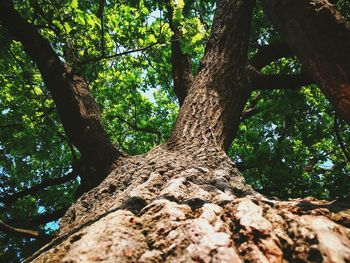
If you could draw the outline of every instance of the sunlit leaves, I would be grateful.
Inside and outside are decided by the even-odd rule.
[[[78,8],[78,0],[73,0],[70,2],[70,6],[74,9]]]
[[[0,102],[0,196],[7,195],[21,190],[39,183],[46,178],[59,177],[66,173],[71,165],[71,155],[66,141],[59,135],[63,130],[56,114],[54,105],[47,91],[43,86],[43,82],[39,73],[17,42],[13,42],[6,51],[2,52],[0,60]],[[41,208],[55,210],[71,202],[75,183],[73,182],[57,188],[56,187],[50,191],[45,191],[39,196],[27,196],[20,199],[13,205],[6,205],[5,211],[3,203],[0,207],[1,219],[7,221],[16,220],[15,225],[25,227],[28,219],[42,213]],[[6,255],[14,260],[12,252],[16,250],[12,248]],[[21,244],[29,246],[29,242],[17,241]],[[64,195],[68,195],[64,202],[60,201]]]

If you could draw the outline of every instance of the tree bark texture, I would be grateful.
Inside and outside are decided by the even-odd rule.
[[[167,144],[174,144],[182,148],[191,145],[205,145],[217,147],[221,149],[228,150],[240,122],[240,118],[243,109],[250,95],[250,90],[246,76],[245,70],[247,62],[247,51],[251,20],[252,10],[254,5],[254,1],[249,0],[244,2],[240,1],[218,1],[216,15],[214,18],[211,36],[207,43],[205,55],[201,62],[201,67],[198,74],[194,79],[182,106],[171,137]]]
[[[67,212],[61,221],[60,233],[57,238],[25,261],[28,262],[322,262],[350,262],[350,217],[349,198],[332,203],[308,199],[281,201],[267,198],[257,193],[245,183],[239,172],[225,152],[230,143],[249,92],[245,85],[245,72],[248,36],[254,2],[245,0],[218,1],[213,29],[199,73],[194,80],[182,107],[171,138],[164,144],[143,155],[119,159],[115,168],[101,184],[83,195]]]
[[[228,148],[237,129],[244,106],[251,93],[246,76],[247,52],[252,10],[255,2],[251,0],[218,0],[212,31],[199,72],[188,89],[171,137],[167,142],[140,156],[117,158],[120,154],[109,141],[104,130],[95,104],[83,79],[62,64],[46,40],[42,38],[32,26],[26,22],[4,1],[0,4],[0,19],[14,37],[22,43],[26,52],[36,63],[54,99],[68,136],[92,166],[92,170],[99,166],[117,159],[113,170],[103,182],[82,196],[70,207],[61,221],[60,234],[25,262],[322,262],[350,262],[350,213],[349,198],[330,203],[311,199],[284,201],[269,199],[257,193],[247,184],[225,152]]]
[[[188,156],[187,151],[170,152],[166,146],[160,146],[144,156],[129,157],[98,187],[83,196],[74,206],[69,209],[61,223],[62,228],[59,237],[33,257],[33,262],[197,262],[284,262],[345,262],[350,260],[350,219],[349,198],[332,203],[323,202],[310,199],[286,201],[271,200],[257,194],[245,185],[237,170],[226,155],[204,146],[197,148],[197,154]]]
[[[34,262],[338,262],[350,262],[349,199],[336,203],[330,203],[311,200],[275,201],[256,196],[237,197],[220,173],[213,175],[211,184],[207,174],[203,173],[205,179],[200,183],[200,171],[192,168],[169,180],[164,185],[164,176],[155,173],[142,184],[130,184],[134,194],[140,196],[146,187],[157,196],[150,203],[139,197],[129,198],[121,205],[112,209],[93,220],[62,236],[54,241],[32,258]],[[109,189],[105,195],[112,195]],[[158,182],[158,187],[153,185]]]
[[[328,0],[262,0],[263,8],[272,21],[274,25],[308,71],[311,76],[332,103],[340,115],[350,123],[350,24],[334,7]]]

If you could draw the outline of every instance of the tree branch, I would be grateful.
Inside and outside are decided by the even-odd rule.
[[[0,219],[0,231],[4,232],[8,234],[13,234],[24,237],[31,238],[38,238],[39,236],[39,232],[37,231],[30,230],[18,228],[13,227],[7,224]]]
[[[244,162],[235,162],[235,165],[240,172],[244,171],[249,169],[256,168],[256,167],[250,164],[250,165]]]
[[[23,125],[23,123],[21,122],[17,123],[12,123],[4,124],[0,125],[0,128],[8,128],[19,127]]]
[[[266,45],[259,47],[257,52],[250,62],[250,64],[258,70],[260,71],[263,67],[270,64],[270,63],[283,57],[289,57],[293,56],[292,50],[284,43],[273,43],[275,44]]]
[[[29,219],[28,221],[28,225],[31,227],[42,225],[50,222],[55,221],[61,218],[65,213],[69,207],[65,207],[50,213],[42,214],[35,217]]]
[[[295,75],[279,74],[275,75],[271,74],[262,74],[254,69],[251,68],[249,74],[248,72],[251,86],[253,90],[262,90],[285,89],[294,89],[292,90],[298,89],[303,86],[309,85],[315,82],[304,72]]]
[[[48,41],[39,34],[35,27],[24,20],[8,1],[0,1],[0,21],[4,27],[6,27],[13,38],[21,42],[25,51],[36,64],[55,103],[64,128],[69,139],[77,148],[81,152],[82,162],[86,166],[82,175],[82,183],[87,182],[86,190],[96,185],[102,181],[108,173],[115,160],[122,156],[122,153],[118,151],[109,139],[103,126],[99,110],[88,88],[87,84],[83,78],[75,74],[72,69],[62,63],[57,55],[50,45]]]
[[[78,176],[77,172],[73,170],[72,172],[62,177],[56,178],[50,178],[43,181],[41,183],[25,189],[19,192],[8,195],[3,196],[0,198],[0,202],[4,203],[4,204],[8,205],[14,202],[19,198],[29,195],[34,195],[47,187],[51,186],[65,183],[70,181],[74,179]]]
[[[48,24],[48,26],[47,28],[53,31],[56,35],[60,35],[61,33],[58,28],[56,28],[51,20],[46,17],[45,13],[41,8],[38,2],[36,1],[34,4],[34,8],[35,12],[39,14]]]
[[[12,123],[4,124],[0,125],[0,128],[10,128],[23,126],[26,124],[23,122],[14,122],[16,123]],[[42,114],[33,118],[32,121],[35,121],[42,118],[43,119],[49,115],[49,114],[55,110],[55,108],[48,108],[46,112],[42,112]]]
[[[41,214],[38,215],[27,219],[23,222],[23,225],[30,228],[34,228],[41,225],[60,219],[65,213],[69,207],[64,207],[62,208],[57,210],[49,213]],[[8,221],[8,224],[15,225],[16,225],[20,222],[22,222],[22,220],[14,219]]]
[[[180,44],[181,32],[178,26],[176,26],[173,20],[173,9],[169,2],[167,5],[167,14],[170,28],[173,33],[171,41],[171,47],[172,55],[171,53],[172,70],[174,85],[174,91],[178,99],[180,106],[181,106],[186,96],[193,79],[192,70],[191,58],[186,54],[182,52]]]
[[[158,44],[162,44],[161,43],[157,41],[157,42],[151,44],[147,46],[135,49],[129,50],[122,52],[110,55],[103,55],[96,57],[88,59],[80,62],[76,65],[81,66],[92,62],[96,62],[105,59],[109,59],[125,55],[137,52],[141,52],[151,48]]]
[[[338,119],[337,113],[335,111],[334,116],[334,128],[337,140],[342,151],[348,162],[350,162],[350,155],[347,149],[346,150],[346,145],[345,145],[343,140],[340,134]]]
[[[155,134],[157,137],[157,143],[159,144],[161,140],[161,133],[159,131],[144,127],[140,127],[136,125],[134,125],[123,118],[119,116],[115,117],[122,122],[123,122],[129,126],[133,129],[137,131],[146,132],[146,133]]]
[[[257,114],[261,111],[259,110],[258,110],[256,106],[258,102],[258,101],[261,97],[261,95],[259,91],[254,97],[250,99],[250,101],[248,109],[247,109],[242,112],[240,120],[243,121],[248,118]]]
[[[99,0],[99,4],[98,15],[96,15],[100,18],[101,28],[101,56],[104,56],[105,54],[105,48],[104,31],[104,12],[105,0]]]
[[[314,83],[312,79],[304,71],[300,74],[293,75],[281,74],[276,75],[270,74],[262,74],[253,67],[248,67],[248,72],[251,88],[253,90],[266,90],[283,89],[287,89],[296,90],[303,86],[309,85]],[[260,111],[256,106],[257,100],[260,96],[258,94],[251,102],[249,108],[242,112],[241,121],[246,119],[259,113]]]
[[[250,108],[242,112],[242,114],[240,120],[243,121],[255,115],[256,115],[262,111],[257,108],[255,106],[254,108]]]
[[[349,123],[350,123],[350,36],[350,24],[348,20],[339,13],[329,1],[325,0],[312,1],[308,0],[287,0],[283,1],[277,0],[261,0],[264,11],[269,17],[276,29],[281,35],[293,51],[310,75],[319,86],[321,90],[335,107],[338,113]]]

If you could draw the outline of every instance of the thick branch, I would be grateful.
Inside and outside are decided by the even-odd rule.
[[[16,228],[11,226],[0,220],[0,231],[4,232],[8,234],[17,235],[24,237],[33,238],[37,238],[39,237],[39,233],[36,231],[26,229]]]
[[[24,20],[8,1],[0,1],[0,22],[6,27],[13,38],[21,42],[25,51],[32,59],[36,64],[43,77],[45,83],[48,88],[57,107],[57,109],[67,135],[71,142],[77,147],[81,154],[83,162],[86,166],[82,175],[82,182],[88,182],[90,186],[98,184],[107,174],[112,164],[121,154],[115,147],[108,138],[103,126],[98,108],[92,96],[84,79],[77,75],[69,68],[61,63],[60,59],[50,45],[48,41],[39,34],[35,27]]]
[[[273,75],[275,74],[262,74],[252,69],[250,76],[250,80],[251,84],[253,90],[261,90],[284,89],[294,89],[292,90],[298,89],[303,86],[309,85],[315,83],[306,73],[296,74],[295,75],[281,74]]]
[[[276,28],[315,81],[343,118],[348,122],[350,122],[350,35],[350,24],[334,7],[328,0],[287,0],[283,1],[279,0],[261,0],[265,12],[270,18]]]
[[[174,24],[173,17],[173,10],[169,2],[167,9],[167,13],[168,17],[169,25],[173,33],[171,41],[171,47],[172,53],[171,57],[173,78],[174,84],[174,91],[178,99],[180,105],[182,105],[192,81],[193,76],[192,75],[192,71],[191,58],[186,54],[182,52],[180,42],[181,32],[178,26]]]
[[[50,213],[42,214],[35,217],[29,219],[28,221],[28,225],[31,227],[37,226],[45,224],[49,222],[55,221],[59,219],[64,215],[68,208],[69,207],[65,207]]]
[[[283,57],[289,57],[293,56],[292,50],[284,43],[273,43],[275,44],[266,45],[259,47],[257,52],[250,62],[250,64],[258,70],[260,70],[265,66],[269,65],[270,63]]]
[[[307,73],[303,72],[299,74],[287,75],[289,74],[263,74],[250,65],[247,70],[247,73],[249,77],[250,84],[249,84],[252,90],[266,90],[283,89],[287,89],[296,90],[304,86],[309,85],[315,82],[309,77]],[[256,103],[253,103],[250,107],[243,112],[241,118],[242,121],[246,119],[259,113],[260,111],[256,107]]]
[[[237,130],[243,109],[250,95],[250,90],[247,86],[245,67],[247,62],[247,52],[252,10],[255,2],[246,0],[232,0],[228,1],[217,1],[217,6],[211,35],[207,43],[205,55],[201,62],[201,66],[197,75],[193,81],[183,105],[181,109],[171,137],[168,143],[176,146],[180,144],[181,147],[190,147],[195,144],[208,147],[216,147],[227,150],[228,149]]]
[[[62,177],[56,178],[50,178],[45,180],[39,184],[33,186],[29,188],[27,188],[19,192],[10,195],[6,195],[0,198],[0,202],[1,202],[7,205],[12,203],[18,199],[19,198],[29,195],[34,195],[47,187],[51,186],[65,183],[70,181],[74,179],[78,176],[78,172],[73,171],[72,172]]]
[[[39,215],[31,218],[29,218],[23,222],[21,221],[23,220],[14,219],[9,221],[8,223],[12,225],[16,225],[20,223],[20,222],[27,227],[31,228],[35,228],[36,227],[50,222],[55,221],[59,219],[64,215],[68,208],[69,207],[64,207],[62,208],[57,210],[53,212],[42,214]]]

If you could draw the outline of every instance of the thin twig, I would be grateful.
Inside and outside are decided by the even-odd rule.
[[[337,140],[342,151],[348,162],[350,162],[350,155],[342,138],[340,134],[338,119],[337,113],[335,111],[334,116],[334,128]]]
[[[145,47],[134,49],[118,53],[110,55],[103,55],[93,58],[88,59],[84,61],[79,62],[77,66],[81,66],[92,62],[95,62],[106,59],[109,59],[125,55],[137,52],[141,52],[151,48],[156,45],[161,43],[159,42],[155,42]]]
[[[159,131],[148,128],[142,127],[140,127],[135,124],[135,125],[129,122],[123,118],[119,116],[116,117],[116,118],[121,121],[123,122],[133,129],[137,131],[139,131],[154,134],[157,136],[157,143],[159,144],[161,140],[161,133]]]
[[[99,6],[98,15],[100,19],[101,27],[101,56],[104,57],[105,55],[105,47],[104,30],[104,12],[105,0],[100,0],[99,2]]]
[[[77,171],[73,170],[73,171],[61,177],[57,178],[49,178],[45,180],[44,180],[40,183],[28,188],[26,188],[21,191],[8,195],[7,195],[0,197],[0,202],[4,203],[4,204],[8,205],[14,202],[18,199],[25,196],[30,195],[34,195],[38,193],[40,191],[50,186],[62,184],[71,181],[77,177],[78,175]]]

